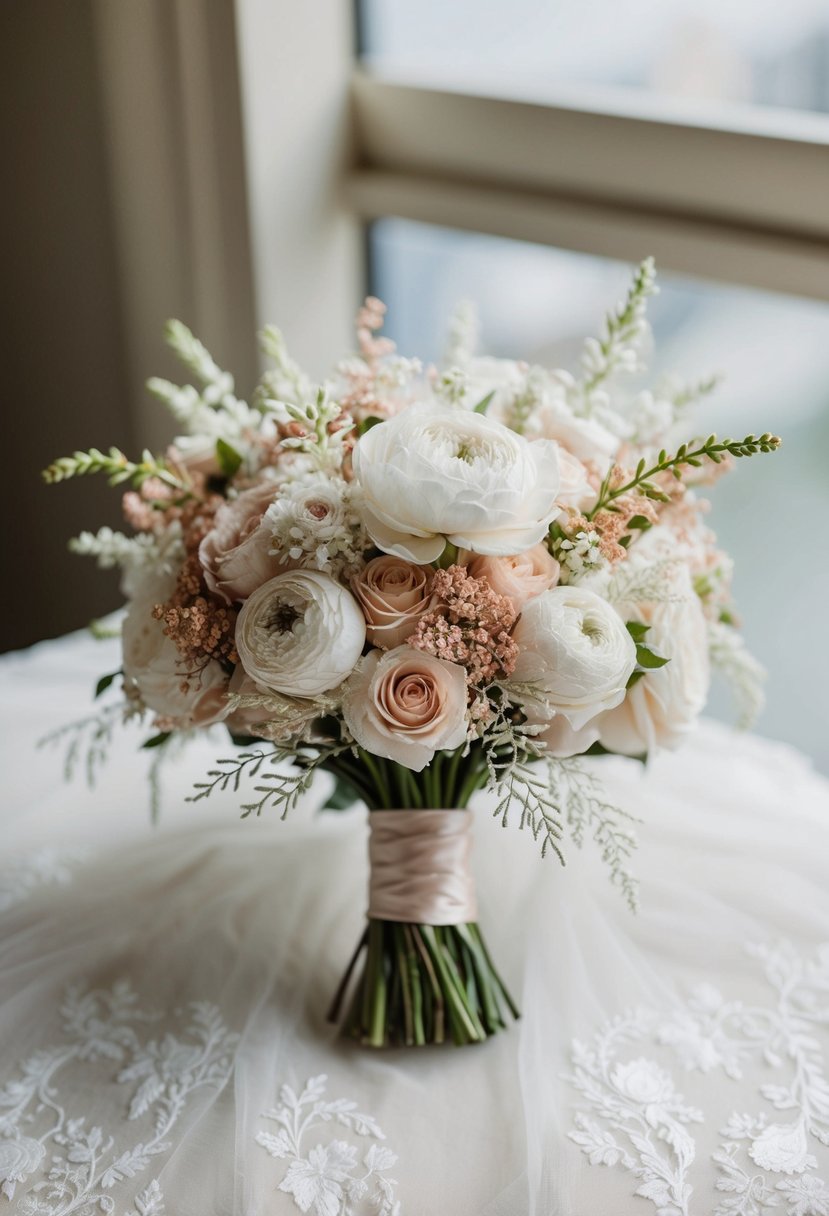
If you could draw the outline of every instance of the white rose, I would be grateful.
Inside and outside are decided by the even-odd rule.
[[[534,433],[557,442],[580,461],[591,461],[604,471],[616,455],[620,445],[619,438],[594,418],[578,417],[562,396],[550,394],[531,418],[531,425]]]
[[[421,565],[438,559],[447,540],[459,547],[490,555],[507,555],[525,551],[538,543],[559,511],[556,502],[559,486],[558,447],[545,439],[531,443],[494,420],[459,407],[416,404],[395,417],[373,427],[362,436],[354,448],[353,469],[364,494],[359,506],[369,533],[379,548]]]
[[[413,771],[420,771],[429,764],[438,750],[455,750],[466,743],[467,688],[465,670],[457,664],[431,656],[404,644],[390,651],[373,650],[363,659],[344,689],[343,717],[356,742],[372,754],[389,759]]]
[[[137,695],[143,705],[161,717],[171,719],[180,730],[204,726],[223,719],[227,712],[226,694],[228,677],[220,664],[212,659],[196,672],[188,673],[182,656],[175,644],[164,632],[164,623],[152,616],[154,606],[169,599],[175,585],[175,575],[148,577],[130,605],[122,627],[122,650],[125,688]]]
[[[352,670],[360,657],[365,639],[365,621],[358,604],[349,592],[327,575],[311,571],[292,571],[275,577],[256,590],[246,601],[237,620],[236,644],[242,665],[249,676],[262,687],[295,696],[314,697],[337,686]]]
[[[628,692],[624,702],[603,716],[599,724],[599,741],[609,750],[629,755],[638,755],[652,751],[656,747],[675,747],[696,722],[706,703],[710,681],[706,619],[700,601],[694,592],[689,568],[681,562],[666,562],[661,573],[660,595],[667,597],[658,601],[634,602],[618,605],[626,620],[643,622],[651,626],[644,640],[649,649],[670,660],[664,667],[648,671]]]
[[[540,595],[527,604],[512,634],[519,647],[519,655],[511,681],[535,686],[541,703],[541,717],[561,714],[577,731],[601,712],[618,705],[625,695],[626,684],[636,664],[636,648],[624,622],[613,606],[596,594],[579,586],[559,586]]]
[[[559,457],[561,478],[557,502],[560,506],[573,508],[577,510],[586,509],[596,503],[597,494],[588,477],[588,471],[583,463],[564,448],[559,447]]]

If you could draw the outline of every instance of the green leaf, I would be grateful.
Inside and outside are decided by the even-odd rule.
[[[159,733],[145,741],[141,746],[142,750],[147,750],[156,748],[164,745],[172,735],[172,732],[168,731]]]
[[[338,775],[332,793],[320,809],[339,811],[347,809],[360,800],[361,796],[352,785]]]
[[[381,418],[376,416],[368,416],[360,422],[357,428],[358,437],[360,437],[377,425],[385,421]]]
[[[495,390],[493,390],[482,399],[474,408],[473,412],[480,414],[485,414],[495,395]]]
[[[629,690],[635,686],[643,677],[646,674],[644,670],[640,668],[633,671],[626,684],[626,690]]]
[[[641,622],[630,621],[626,623],[626,628],[635,642],[640,643],[643,641],[651,626]]]
[[[636,646],[636,656],[638,665],[642,668],[650,670],[660,668],[666,665],[670,660],[660,656],[641,643]]]
[[[123,674],[122,669],[101,677],[97,682],[94,695],[95,700],[101,696],[112,684],[117,677]]]
[[[262,744],[262,739],[257,736],[239,734],[235,734],[229,730],[228,732],[232,742],[235,746],[247,748]]]
[[[232,478],[238,471],[242,463],[242,457],[239,452],[220,437],[216,442],[216,454],[221,472],[228,479]]]
[[[637,514],[637,515],[632,516],[627,525],[629,530],[636,530],[645,531],[652,527],[652,523],[645,516]]]

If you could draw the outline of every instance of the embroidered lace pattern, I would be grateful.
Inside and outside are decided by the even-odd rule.
[[[24,901],[41,886],[65,886],[72,880],[74,869],[88,858],[88,852],[80,848],[60,848],[52,846],[44,846],[19,857],[5,860],[0,878],[0,914]]]
[[[316,1216],[400,1216],[400,1204],[395,1200],[396,1183],[387,1174],[397,1161],[397,1155],[378,1142],[386,1137],[372,1116],[357,1111],[356,1103],[345,1099],[325,1100],[327,1078],[324,1074],[310,1079],[299,1094],[286,1084],[280,1088],[278,1106],[265,1112],[263,1117],[276,1125],[277,1131],[260,1131],[256,1137],[257,1143],[276,1159],[290,1163],[278,1189],[290,1194],[297,1208],[304,1213],[311,1211]],[[320,1139],[319,1131],[334,1124],[354,1135],[374,1140],[362,1155],[358,1146],[338,1137]],[[309,1146],[309,1137],[317,1142]]]
[[[817,1148],[829,1146],[829,1084],[825,1075],[824,1050],[829,1018],[829,944],[820,948],[813,957],[803,958],[789,946],[747,946],[747,950],[762,968],[774,998],[762,1006],[727,1000],[711,985],[698,986],[683,1004],[663,1009],[637,1008],[607,1022],[589,1043],[574,1041],[570,1082],[584,1099],[569,1135],[592,1163],[628,1170],[636,1182],[635,1194],[650,1203],[658,1216],[762,1216],[769,1211],[788,1216],[829,1216],[829,1187],[818,1175]],[[756,1111],[735,1110],[724,1119],[712,1157],[716,1172],[716,1195],[696,1194],[691,1180],[697,1152],[697,1129],[711,1119],[686,1099],[676,1084],[672,1063],[690,1073],[721,1073],[743,1086],[735,1100],[745,1103],[745,1069],[759,1067],[767,1078],[760,1085]]]
[[[159,1181],[146,1179],[152,1163],[172,1148],[171,1134],[198,1089],[223,1087],[232,1068],[236,1037],[226,1029],[217,1008],[205,1002],[193,1003],[175,1015],[183,1025],[154,1036],[161,1015],[140,1010],[135,993],[127,982],[116,983],[110,990],[86,991],[77,986],[67,990],[60,1011],[63,1027],[62,1041],[33,1053],[0,1090],[0,1195],[17,1202],[13,1210],[24,1216],[95,1216],[117,1212],[126,1216],[161,1216],[166,1211]],[[90,1124],[88,1112],[66,1105],[61,1083],[71,1081],[74,1104],[83,1095],[91,1096],[112,1084],[123,1087],[124,1116],[109,1128]],[[77,1084],[79,1067],[86,1073],[82,1087]]]

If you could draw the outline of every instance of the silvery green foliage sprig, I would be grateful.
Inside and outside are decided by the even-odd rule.
[[[266,325],[259,335],[260,349],[273,361],[273,367],[266,370],[254,395],[254,405],[263,412],[269,412],[269,402],[278,401],[299,405],[314,397],[314,387],[309,378],[289,353],[282,333],[275,325]]]
[[[71,456],[59,458],[44,470],[43,477],[47,483],[54,484],[71,478],[99,473],[105,474],[111,487],[129,482],[138,489],[149,479],[156,479],[185,497],[191,496],[192,488],[190,482],[182,472],[173,468],[168,460],[154,457],[146,448],[138,462],[131,461],[118,447],[112,447],[105,453],[94,447],[86,451],[75,451]]]
[[[709,655],[713,666],[728,683],[738,711],[738,725],[742,730],[750,727],[758,717],[765,704],[764,684],[767,677],[766,671],[748,649],[741,635],[733,626],[721,621],[708,621]]]
[[[179,386],[163,378],[153,377],[147,381],[147,389],[167,407],[186,436],[208,436],[232,443],[239,440],[248,428],[257,427],[259,420],[257,412],[235,394],[234,376],[220,368],[205,347],[181,321],[169,320],[165,330],[165,339],[173,352],[197,380],[199,387],[189,384]]]
[[[281,444],[283,448],[306,457],[312,469],[320,471],[332,471],[340,468],[343,461],[344,444],[353,429],[354,423],[344,416],[342,407],[332,396],[329,390],[324,387],[319,389],[313,399],[301,403],[285,402],[264,397],[260,402],[260,407],[272,415],[277,422],[284,424],[295,423],[302,434],[282,438]]]
[[[647,258],[638,267],[631,285],[623,301],[613,310],[606,315],[603,334],[600,339],[590,338],[585,342],[582,358],[582,379],[578,382],[572,403],[581,413],[590,414],[597,401],[596,393],[611,377],[620,372],[631,373],[641,369],[641,345],[649,331],[646,316],[647,299],[657,293],[655,264],[653,258]]]

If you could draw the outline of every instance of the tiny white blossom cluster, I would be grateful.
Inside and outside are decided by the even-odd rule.
[[[588,532],[581,530],[571,538],[562,539],[555,548],[555,553],[562,566],[558,579],[562,583],[577,582],[583,576],[607,569],[608,563],[600,551],[600,535],[594,530]]]
[[[266,513],[265,520],[274,541],[270,550],[282,565],[299,563],[338,578],[348,578],[365,564],[364,554],[370,543],[360,514],[354,502],[354,492],[346,482],[317,473],[298,478],[285,484]]]

